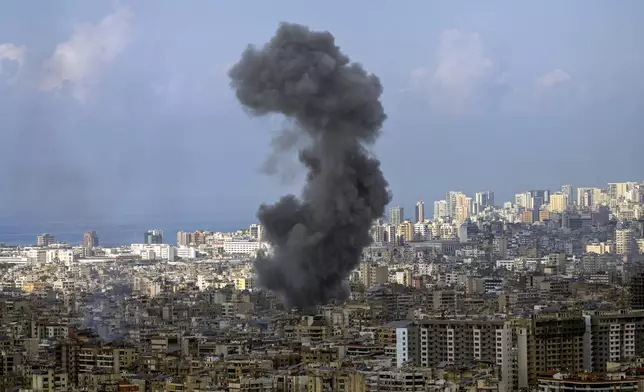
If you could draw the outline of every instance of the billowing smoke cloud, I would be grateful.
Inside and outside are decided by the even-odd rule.
[[[228,72],[237,97],[253,116],[280,113],[291,119],[300,133],[310,139],[309,145],[300,150],[299,158],[308,170],[307,182],[300,198],[290,195],[282,197],[276,204],[261,206],[257,215],[264,227],[263,238],[274,246],[271,254],[260,255],[254,263],[260,285],[283,295],[288,305],[304,309],[336,299],[343,291],[342,282],[359,262],[362,249],[370,243],[369,229],[374,219],[382,216],[390,198],[388,187],[380,168],[380,162],[369,154],[362,144],[374,142],[386,117],[380,98],[382,87],[378,78],[369,74],[359,65],[351,62],[335,44],[334,36],[327,32],[314,32],[303,26],[284,23],[278,29],[275,36],[263,48],[247,47],[240,61]]]
[[[299,167],[297,163],[292,157],[287,155],[301,143],[303,142],[301,133],[296,124],[294,129],[289,128],[287,123],[281,130],[271,141],[272,152],[266,159],[262,168],[264,173],[271,175],[279,175],[284,184],[290,183],[297,175]]]

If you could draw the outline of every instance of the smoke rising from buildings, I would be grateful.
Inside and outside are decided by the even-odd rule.
[[[262,170],[265,174],[274,175],[278,175],[284,184],[289,184],[297,176],[300,166],[296,159],[288,154],[304,141],[301,133],[296,124],[293,128],[286,122],[279,133],[271,139],[271,143],[272,151],[264,162]]]
[[[335,44],[334,36],[327,32],[316,32],[298,24],[282,23],[269,43],[260,48],[249,46],[229,72],[232,86],[240,103],[254,116],[281,113],[293,122],[293,126],[309,143],[299,151],[299,159],[308,171],[307,181],[300,198],[290,195],[284,196],[276,204],[260,206],[258,216],[263,226],[263,239],[273,245],[271,253],[260,254],[254,264],[260,286],[282,294],[288,305],[304,309],[336,299],[346,290],[343,283],[352,269],[359,265],[362,249],[370,243],[369,230],[373,220],[382,216],[391,197],[378,160],[369,154],[364,145],[375,141],[386,118],[380,99],[382,88],[379,78],[366,72],[359,64],[351,63]]]
[[[110,282],[107,292],[97,293],[91,293],[86,299],[86,305],[81,326],[94,332],[105,342],[123,341],[125,337],[121,333],[122,322],[116,323],[110,322],[114,315],[113,311],[124,306],[122,301],[133,294],[133,287],[131,283],[120,279],[114,272],[104,271],[104,275],[113,277],[119,279]]]

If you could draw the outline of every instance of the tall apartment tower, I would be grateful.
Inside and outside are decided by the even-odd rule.
[[[566,195],[562,192],[555,192],[550,197],[550,211],[553,212],[560,213],[565,211],[568,205],[568,200]]]
[[[608,195],[609,199],[614,200],[619,200],[623,198],[626,194],[628,190],[628,183],[624,182],[619,182],[621,183],[609,183],[608,186]]]
[[[163,231],[161,230],[150,230],[145,233],[144,234],[144,244],[152,245],[153,244],[162,244],[163,242]]]
[[[485,207],[490,206],[494,206],[494,192],[490,191],[482,191],[484,192],[479,192],[475,194],[475,202],[480,210],[483,210]]]
[[[595,200],[600,192],[600,190],[596,188],[592,187],[578,187],[577,190],[577,205],[580,207],[591,207],[596,204],[597,204],[598,200]]]
[[[468,197],[463,193],[460,192],[455,195],[454,200],[455,201],[454,214],[450,216],[455,220],[461,222],[465,221],[470,215],[471,207],[471,198]]]
[[[392,206],[391,208],[390,206],[389,217],[389,223],[393,225],[398,225],[403,222],[404,218],[404,208],[401,206]]]
[[[249,230],[250,235],[254,240],[259,241],[261,240],[262,234],[262,225],[260,224],[251,224]]]
[[[469,364],[478,361],[493,363],[500,366],[503,380],[508,380],[511,376],[510,355],[512,347],[512,331],[510,323],[504,320],[484,319],[451,320],[439,319],[425,319],[410,325],[403,325],[397,329],[396,344],[397,358],[404,358],[406,362],[410,362],[417,366],[432,367],[442,363],[461,365]],[[403,361],[397,360],[397,366],[401,365]]]
[[[458,203],[457,199],[460,197],[466,197],[462,192],[456,191],[450,191],[446,193],[446,199],[445,199],[447,207],[447,216],[454,218],[456,217],[457,211],[456,211]]]
[[[586,315],[586,324],[590,326],[591,335],[587,368],[597,372],[606,371],[606,362],[618,362],[644,355],[644,341],[641,337],[644,332],[644,310],[625,311],[621,310],[609,312],[595,312],[590,315]]]
[[[363,284],[366,288],[368,288],[382,284],[388,283],[388,267],[367,263],[362,263],[360,266],[360,277]]]
[[[580,372],[584,370],[584,338],[586,334],[586,324],[581,314],[561,312],[548,314],[533,315],[531,328],[534,347],[535,361],[535,368],[536,372],[556,369],[572,372]]]
[[[83,244],[85,248],[93,248],[99,246],[99,238],[96,232],[97,231],[88,231],[84,233],[83,240]]]
[[[535,209],[539,208],[544,204],[545,204],[549,203],[550,195],[550,191],[546,190],[532,190],[528,192],[530,195],[532,199],[532,203],[533,204],[528,207]]]
[[[616,253],[620,255],[630,255],[636,251],[636,245],[634,236],[634,232],[630,229],[617,229],[615,233],[615,243]]]
[[[37,246],[48,246],[55,243],[55,239],[54,236],[48,233],[44,233],[44,234],[37,236],[36,243],[37,241]]]
[[[193,241],[193,233],[189,232],[178,231],[177,236],[177,245],[180,246],[189,246]]]
[[[570,205],[574,204],[573,193],[573,188],[571,184],[567,184],[562,186],[562,188],[561,192],[565,195],[568,205]]]
[[[628,300],[631,309],[644,310],[644,272],[639,272],[630,278],[628,282]]]
[[[419,200],[416,204],[415,211],[415,222],[418,223],[422,223],[424,220],[424,202]]]
[[[439,200],[434,202],[434,219],[437,219],[446,217],[448,213],[447,212],[447,205],[446,200]]]

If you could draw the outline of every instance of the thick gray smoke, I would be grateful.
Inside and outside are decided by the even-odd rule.
[[[304,309],[336,299],[343,291],[342,282],[359,263],[362,249],[370,243],[369,229],[374,219],[381,217],[390,199],[387,183],[380,168],[380,162],[367,152],[362,144],[374,142],[386,117],[380,99],[382,88],[378,77],[367,73],[361,66],[350,61],[335,44],[333,36],[327,32],[314,32],[303,26],[285,23],[280,25],[274,37],[263,48],[247,47],[240,61],[228,72],[238,100],[254,115],[280,113],[293,120],[297,129],[310,140],[310,145],[300,151],[299,158],[308,170],[307,182],[300,199],[290,195],[282,197],[276,204],[260,206],[258,216],[263,226],[263,239],[274,246],[271,254],[260,255],[254,263],[260,285],[283,295],[288,305]]]

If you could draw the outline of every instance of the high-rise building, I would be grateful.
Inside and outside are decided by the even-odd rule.
[[[545,204],[549,203],[550,193],[550,191],[546,190],[532,190],[528,192],[532,198],[532,205],[527,208],[539,209],[543,204]]]
[[[633,230],[629,229],[617,229],[615,232],[615,243],[616,253],[622,255],[628,255],[632,254],[637,250]]]
[[[447,205],[446,200],[439,200],[434,202],[434,219],[438,219],[443,218],[447,216]]]
[[[523,208],[528,209],[539,210],[541,206],[548,203],[550,196],[550,192],[546,190],[532,190],[527,192],[521,193],[515,195],[515,203],[518,208]]]
[[[550,197],[550,212],[560,213],[566,210],[568,203],[567,197],[564,193],[560,192],[555,192]]]
[[[618,200],[624,198],[628,191],[628,187],[629,183],[625,182],[619,183],[608,183],[608,196],[610,200]]]
[[[424,202],[419,200],[416,204],[415,211],[415,222],[418,223],[422,223],[424,220]]]
[[[478,212],[486,208],[484,207],[490,206],[494,206],[494,192],[490,191],[482,191],[484,192],[479,192],[475,194],[475,203],[476,203],[478,207]]]
[[[474,204],[475,204],[472,198],[470,197],[466,197],[466,203],[468,210],[468,217],[472,215],[474,212]]]
[[[592,187],[578,187],[577,190],[577,205],[582,208],[587,207],[591,207],[595,205],[600,204],[601,200],[600,200],[603,192],[600,188]]]
[[[644,310],[644,271],[640,271],[634,274],[630,278],[628,282],[628,292],[629,304],[630,308],[640,310]]]
[[[425,319],[412,324],[397,322],[396,350],[397,357],[405,360],[397,360],[397,365],[402,366],[405,361],[417,366],[428,367],[438,366],[441,362],[459,365],[480,361],[496,364],[500,367],[504,381],[511,376],[512,324],[503,320],[479,319],[450,320],[446,319]],[[434,293],[434,306],[437,298],[441,298],[453,302],[453,292],[438,292]],[[442,344],[435,344],[435,342],[445,342]]]
[[[384,284],[388,282],[388,267],[367,263],[362,263],[360,266],[360,277],[363,284],[366,288],[369,288],[378,285]]]
[[[388,224],[384,226],[383,235],[383,242],[388,243],[398,244],[399,240],[397,232],[397,225]]]
[[[456,209],[458,204],[457,199],[457,198],[462,197],[466,197],[462,192],[456,191],[450,191],[446,193],[446,198],[445,200],[447,204],[447,216],[454,218],[456,217],[457,213]]]
[[[414,240],[414,225],[410,221],[406,221],[402,223],[397,227],[398,236],[403,238],[405,243],[406,242],[410,242]]]
[[[591,343],[589,349],[590,355],[590,369],[597,372],[602,372],[606,370],[606,366],[608,362],[619,362],[644,355],[644,342],[640,337],[644,332],[644,311],[633,311],[622,310],[610,312],[594,312],[593,314],[585,316],[587,325],[590,325]]]
[[[257,241],[260,241],[262,236],[262,225],[260,224],[251,224],[249,230],[250,236]]]
[[[517,208],[523,208],[525,209],[532,208],[532,197],[530,193],[528,192],[523,192],[525,193],[521,193],[515,194],[515,204]]]
[[[373,223],[370,229],[370,235],[373,241],[373,242],[378,243],[388,242],[385,239],[385,228],[382,222],[378,221]]]
[[[192,241],[197,247],[206,243],[206,240],[207,232],[200,230],[198,230],[192,233]]]
[[[390,206],[389,217],[389,223],[393,225],[398,225],[404,221],[404,208],[401,206],[392,206],[391,208]]]
[[[163,242],[163,231],[161,230],[150,230],[145,233],[144,234],[144,244],[152,245],[153,244],[162,244]]]
[[[562,190],[561,193],[562,193],[566,196],[567,200],[567,204],[570,205],[574,204],[573,193],[573,188],[571,184],[567,184],[562,186]]]
[[[88,231],[84,233],[83,240],[83,244],[85,248],[93,248],[99,246],[99,238],[96,232],[97,231]]]
[[[177,234],[177,245],[185,247],[191,245],[192,242],[193,244],[193,237],[192,233],[188,232],[179,231]]]
[[[531,327],[534,335],[534,345],[536,357],[535,365],[536,371],[546,371],[550,369],[566,369],[573,372],[579,372],[584,370],[584,338],[586,331],[584,319],[579,315],[573,312],[567,313],[533,315]]]
[[[55,239],[54,236],[48,233],[45,233],[41,235],[38,235],[36,240],[37,244],[37,246],[48,246],[55,243]]]
[[[454,203],[454,214],[450,216],[458,222],[466,221],[469,216],[471,208],[470,206],[471,202],[471,198],[467,197],[464,193],[459,192],[454,195],[453,201]]]

